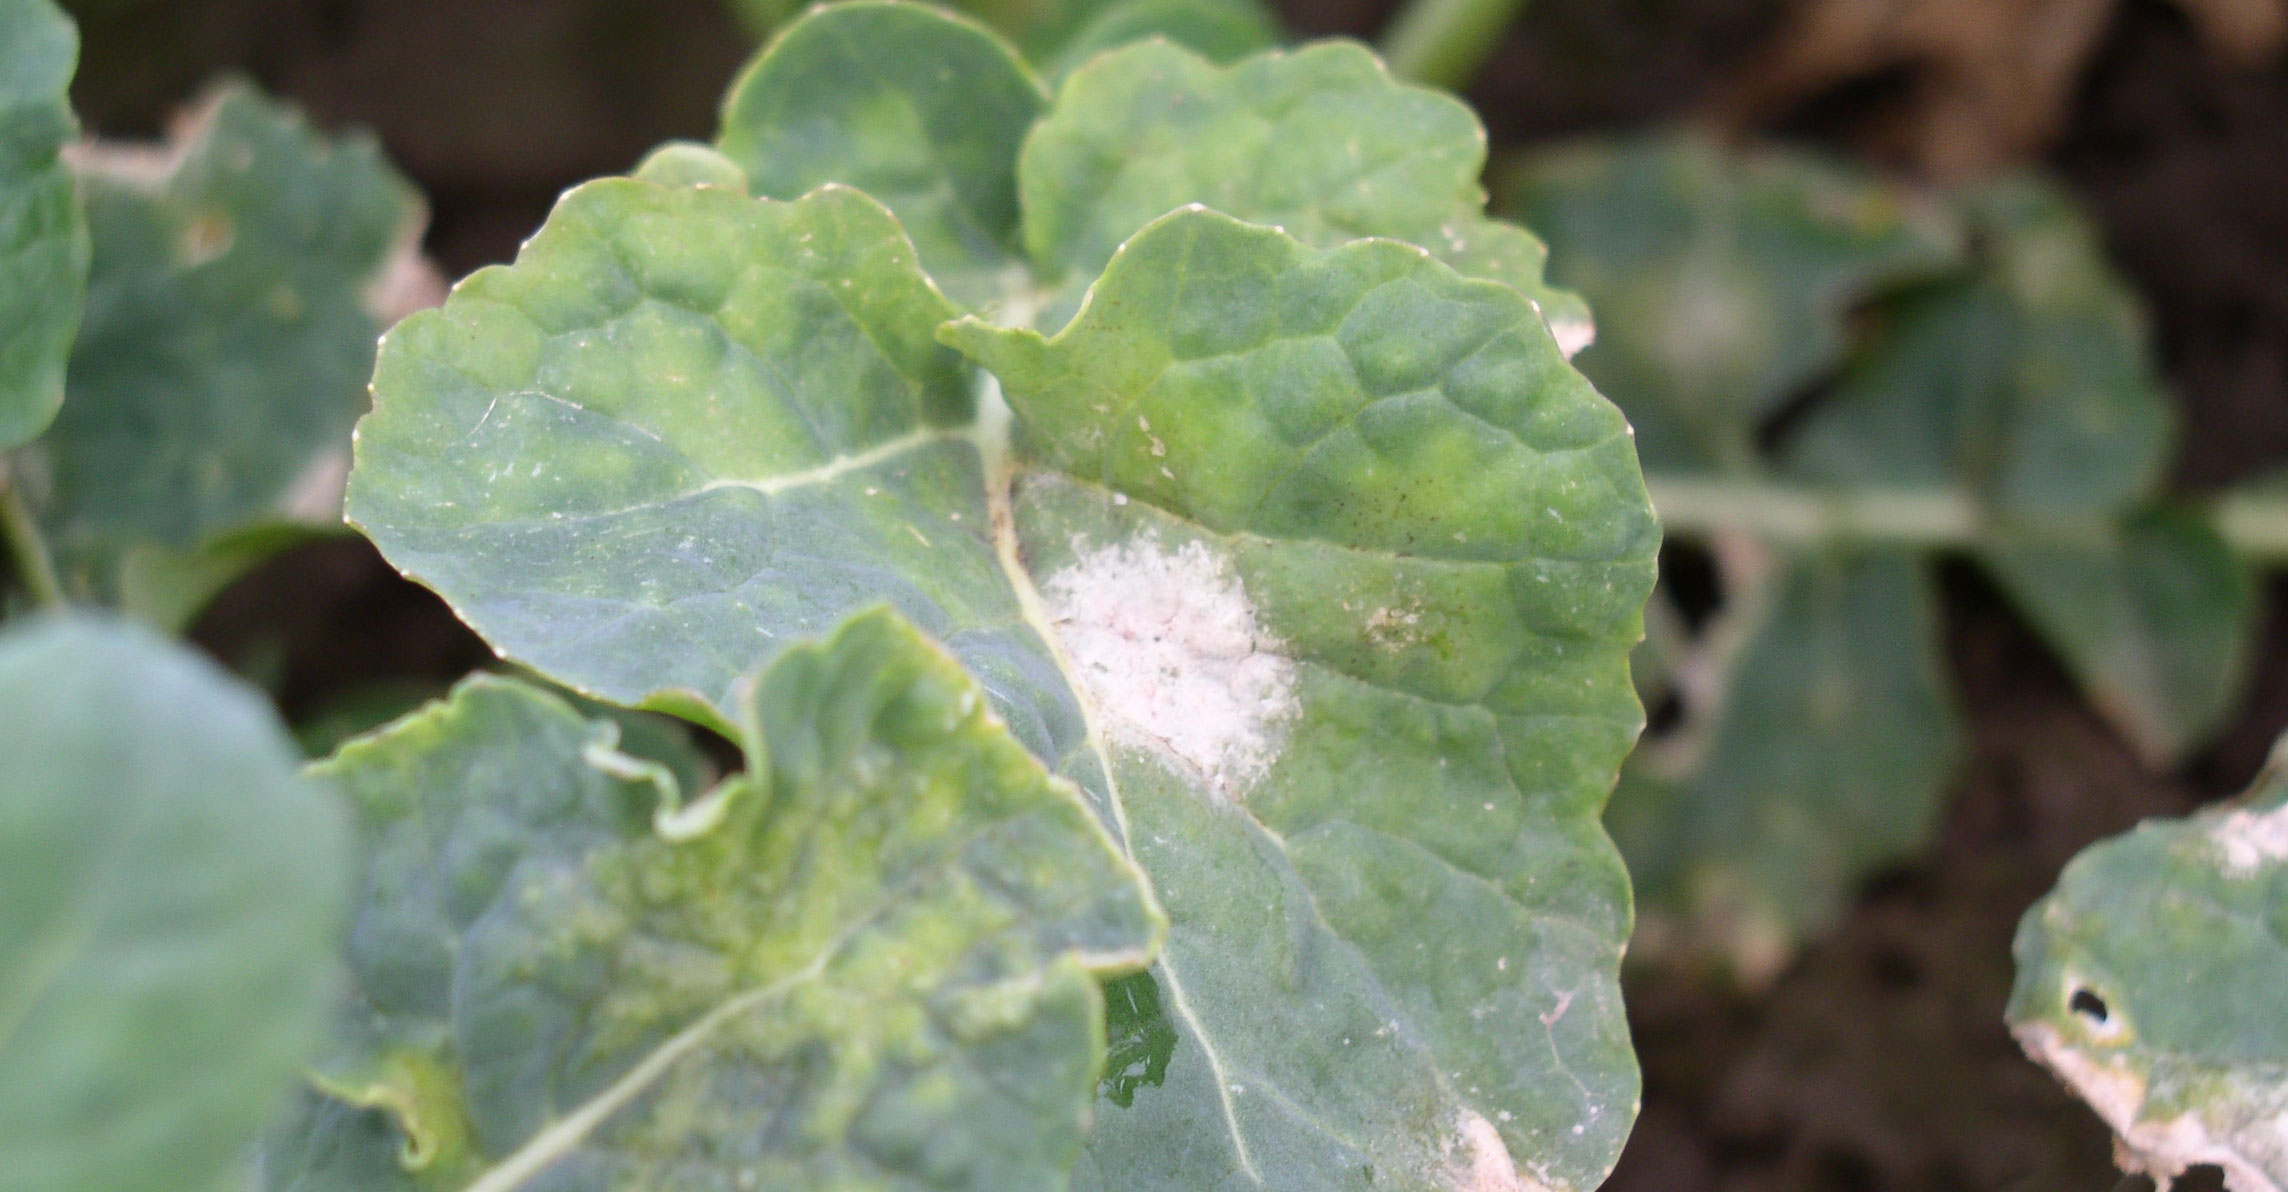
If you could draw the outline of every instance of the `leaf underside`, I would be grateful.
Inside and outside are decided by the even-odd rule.
[[[11,1192],[135,1191],[219,1187],[322,1038],[334,974],[348,834],[332,794],[298,776],[299,756],[263,697],[195,656],[144,632],[92,621],[29,622],[0,637],[0,1169]]]
[[[164,147],[87,146],[77,160],[94,244],[87,319],[71,357],[68,400],[52,431],[25,456],[24,471],[34,482],[38,518],[57,549],[66,584],[83,597],[116,601],[132,583],[126,572],[157,567],[190,573],[234,564],[230,549],[205,558],[200,551],[220,539],[271,522],[332,522],[347,461],[340,447],[362,409],[382,315],[380,282],[420,227],[419,202],[367,137],[326,141],[290,110],[238,85],[203,99]]]

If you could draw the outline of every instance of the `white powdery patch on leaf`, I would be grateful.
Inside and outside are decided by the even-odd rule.
[[[1294,665],[1259,624],[1255,610],[1229,562],[1196,539],[1171,550],[1152,534],[1108,546],[1075,545],[1076,559],[1042,586],[1052,619],[1087,694],[1105,718],[1104,730],[1125,742],[1170,753],[1206,777],[1220,795],[1233,798],[1268,771],[1281,746],[1285,723],[1298,712]]]
[[[2265,811],[2233,811],[2216,820],[2208,835],[2222,851],[2226,866],[2233,874],[2246,874],[2269,862],[2288,861],[2288,804]]]
[[[1464,1109],[1456,1136],[1449,1145],[1445,1183],[1456,1192],[1553,1192],[1545,1185],[1528,1179],[1518,1170],[1497,1128],[1483,1116]]]
[[[2166,1118],[2146,1117],[2149,1078],[2117,1059],[2096,1058],[2073,1046],[2052,1025],[2033,1023],[2019,1026],[2014,1033],[2027,1054],[2051,1070],[2107,1122],[2115,1133],[2115,1161],[2124,1171],[2148,1174],[2166,1187],[2193,1166],[2212,1165],[2220,1169],[2228,1192],[2285,1192],[2271,1173],[2288,1161],[2288,1105],[2282,1105],[2283,1089],[2267,1089],[2211,1106],[2234,1124],[2217,1130],[2200,1116],[2186,1111]]]
[[[1564,357],[1569,361],[1595,342],[1596,329],[1593,323],[1586,320],[1557,319],[1549,323],[1549,327]]]

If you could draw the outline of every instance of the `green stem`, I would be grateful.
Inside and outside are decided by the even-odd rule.
[[[67,604],[46,542],[10,475],[5,457],[0,457],[0,540],[4,540],[16,574],[36,601],[47,609],[61,610]]]
[[[1498,45],[1498,39],[1523,6],[1526,0],[1408,0],[1383,34],[1379,49],[1394,74],[1411,81],[1458,90],[1471,81]]]
[[[1968,493],[1948,488],[1832,489],[1753,481],[1655,475],[1646,480],[1666,531],[1688,539],[1732,531],[1787,545],[1843,541],[1947,549],[1971,549],[1991,539],[1999,527],[1980,502]],[[2213,527],[2244,558],[2270,564],[2288,563],[2288,494],[2238,493],[2225,496],[2208,506]],[[2104,541],[2114,530],[2108,519],[2058,519],[2020,525],[2053,538]]]

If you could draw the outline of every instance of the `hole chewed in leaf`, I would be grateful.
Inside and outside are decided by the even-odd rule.
[[[2106,1002],[2098,995],[2086,987],[2074,989],[2069,1000],[2069,1006],[2075,1012],[2102,1026],[2109,1021],[2110,1013]]]
[[[1227,561],[1196,539],[1173,549],[1149,534],[1107,547],[1076,543],[1076,559],[1042,586],[1056,627],[1088,693],[1107,718],[1106,731],[1118,739],[1173,755],[1204,776],[1223,797],[1234,798],[1266,773],[1281,747],[1285,723],[1298,712],[1294,665],[1258,623],[1255,608]]]

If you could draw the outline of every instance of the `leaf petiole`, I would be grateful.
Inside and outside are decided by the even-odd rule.
[[[31,595],[42,607],[52,610],[62,610],[67,604],[47,543],[14,481],[6,457],[0,455],[0,533],[17,576]]]
[[[1524,6],[1525,0],[1407,0],[1383,34],[1376,48],[1394,75],[1416,82],[1456,90],[1468,85],[1491,56],[1501,34]]]
[[[1972,548],[1986,543],[2006,522],[1970,492],[1943,487],[1835,489],[1755,480],[1648,474],[1646,482],[1666,533],[1698,539],[1720,532],[1746,533],[1776,543],[1805,544],[1832,541],[1853,541],[1944,548]],[[2218,534],[2242,556],[2258,562],[2288,562],[2288,495],[2255,491],[2227,494],[2207,506],[2206,517]],[[2113,529],[2113,520],[2094,516],[2086,518],[2043,517],[2038,524],[2047,535],[2061,539],[2105,540]]]

